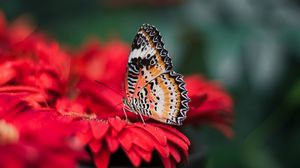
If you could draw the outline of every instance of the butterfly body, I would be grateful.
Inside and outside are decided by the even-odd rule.
[[[154,119],[161,122],[177,125],[181,125],[183,120],[186,118],[186,114],[188,110],[188,103],[190,100],[187,95],[182,75],[177,73],[172,70],[172,62],[168,54],[168,52],[165,48],[158,30],[153,26],[145,23],[139,30],[133,41],[131,52],[129,56],[125,81],[126,98],[124,98],[123,102],[131,112],[137,113]]]

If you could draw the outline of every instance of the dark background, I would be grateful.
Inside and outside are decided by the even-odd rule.
[[[235,104],[235,120],[234,124],[235,136],[232,140],[228,140],[220,133],[212,128],[204,127],[193,129],[188,127],[184,130],[192,141],[194,151],[190,156],[190,167],[197,167],[213,168],[224,167],[271,168],[300,167],[300,73],[300,0],[294,0],[155,0],[68,0],[52,1],[30,0],[23,1],[19,0],[0,1],[0,8],[6,15],[9,21],[21,16],[29,16],[40,31],[46,32],[48,36],[58,40],[62,45],[76,48],[91,38],[97,38],[104,43],[112,39],[119,39],[130,44],[140,24],[147,23],[155,25],[160,31],[178,72],[185,74],[201,73],[209,79],[220,81],[233,97]]]

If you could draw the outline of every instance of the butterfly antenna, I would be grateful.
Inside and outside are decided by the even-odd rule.
[[[122,94],[109,86],[102,82],[95,80],[98,84],[105,86],[107,88],[108,88],[122,97],[124,97]]]
[[[128,122],[129,121],[128,118],[126,111],[126,108],[124,104],[123,105],[122,109],[125,116],[126,121]],[[121,104],[122,104],[122,102],[117,104],[113,107],[113,108],[115,112],[115,116],[117,116],[117,108],[116,107],[120,105]]]
[[[115,112],[115,116],[117,116],[117,111],[120,109],[116,108],[121,104],[123,104],[121,103],[123,102],[119,103],[113,106],[113,108]]]

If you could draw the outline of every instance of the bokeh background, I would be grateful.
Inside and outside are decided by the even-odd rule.
[[[200,73],[208,79],[219,81],[229,92],[233,97],[235,104],[234,139],[228,139],[219,132],[209,127],[203,127],[195,129],[188,128],[184,130],[193,143],[193,152],[190,156],[190,167],[218,168],[222,167],[273,168],[300,167],[300,44],[300,0],[294,0],[59,0],[48,1],[32,0],[12,0],[6,1],[0,0],[0,8],[10,21],[20,17],[29,17],[38,30],[57,40],[63,45],[75,48],[90,39],[96,38],[104,43],[113,39],[119,39],[130,44],[139,26],[144,23],[154,24],[160,31],[178,72],[185,74]]]

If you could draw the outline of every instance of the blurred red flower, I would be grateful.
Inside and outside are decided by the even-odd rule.
[[[189,96],[191,98],[191,102],[189,103],[190,111],[189,109],[187,120],[186,118],[185,123],[190,123],[196,125],[203,124],[207,124],[219,130],[226,136],[229,138],[233,137],[234,134],[232,129],[233,109],[233,105],[232,98],[224,90],[221,86],[216,83],[205,80],[204,78],[198,75],[192,75],[194,76],[189,76],[185,78],[186,83]]]
[[[26,18],[22,18],[7,26],[4,16],[0,12],[0,69],[1,73],[0,78],[0,86],[5,88],[0,90],[6,92],[11,92],[11,90],[18,90],[18,92],[28,92],[23,86],[32,87],[38,90],[40,94],[42,94],[44,101],[51,104],[53,99],[65,93],[67,86],[67,82],[69,74],[70,58],[58,45],[56,42],[48,42],[43,36],[33,31],[35,30],[26,22]]]
[[[7,168],[38,167],[76,167],[78,160],[87,158],[87,155],[81,150],[81,146],[76,145],[75,141],[69,137],[72,127],[69,126],[55,119],[51,110],[34,110],[24,101],[22,101],[18,95],[0,94],[0,168]],[[68,129],[61,129],[66,128]]]
[[[114,40],[105,44],[101,44],[96,41],[91,41],[84,45],[81,51],[75,54],[74,58],[72,61],[72,72],[76,74],[76,76],[82,78],[86,78],[92,81],[97,80],[105,83],[107,82],[111,83],[114,82],[118,82],[118,86],[121,87],[120,82],[124,82],[124,77],[126,68],[128,55],[130,49],[128,45],[123,43],[119,40]],[[119,68],[117,69],[111,69],[113,68]]]
[[[81,150],[82,146],[77,145],[72,137],[75,128],[57,120],[57,114],[52,106],[58,97],[64,94],[67,87],[68,67],[70,60],[69,56],[63,51],[58,46],[55,42],[47,42],[45,38],[34,32],[31,26],[27,25],[26,20],[22,19],[16,21],[10,25],[7,24],[2,13],[0,13],[0,68],[1,72],[0,77],[0,167],[76,167],[80,158],[88,158]]]

